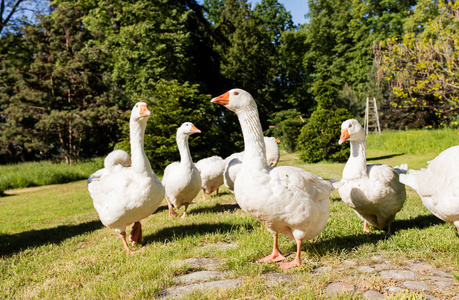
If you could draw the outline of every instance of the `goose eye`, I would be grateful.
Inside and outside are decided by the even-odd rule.
[[[352,126],[352,124],[349,124],[349,128],[353,127]]]
[[[234,95],[237,95],[235,96],[239,95],[239,92],[234,92]]]

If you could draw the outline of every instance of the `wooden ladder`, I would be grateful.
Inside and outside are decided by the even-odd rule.
[[[374,132],[370,131],[370,133],[377,133],[381,134],[381,132],[378,114],[376,100],[374,96],[372,101],[370,101],[369,97],[367,97],[366,102],[365,116],[365,120],[364,129],[367,136],[369,133],[369,128],[374,128]]]

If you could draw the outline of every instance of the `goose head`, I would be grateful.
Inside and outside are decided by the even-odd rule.
[[[341,126],[341,134],[339,142],[339,144],[341,144],[346,141],[358,141],[365,140],[365,136],[364,131],[362,127],[358,121],[354,119],[350,119],[345,121],[344,121]]]
[[[151,113],[147,106],[148,105],[144,102],[137,102],[133,108],[131,112],[131,120],[139,122],[146,122],[148,119]]]
[[[257,108],[256,104],[252,96],[246,91],[241,89],[235,88],[219,96],[212,99],[210,102],[220,104],[224,106],[228,109],[236,113],[241,110],[252,108]]]
[[[189,136],[192,134],[197,133],[201,133],[201,132],[195,125],[190,122],[184,122],[177,130],[177,136]]]

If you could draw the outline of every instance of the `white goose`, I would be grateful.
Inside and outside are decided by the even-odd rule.
[[[334,188],[331,182],[322,179],[311,173],[297,167],[283,166],[269,169],[267,165],[263,135],[256,104],[251,95],[246,91],[239,89],[234,89],[210,101],[221,104],[237,114],[243,132],[245,148],[241,169],[236,178],[234,193],[238,203],[243,210],[266,226],[273,235],[273,250],[270,255],[258,260],[260,262],[266,262],[271,261],[278,262],[286,259],[279,250],[277,241],[278,233],[282,233],[296,241],[297,245],[296,257],[292,262],[279,264],[281,268],[286,269],[298,266],[302,263],[300,257],[302,240],[315,238],[324,228],[329,215],[329,196]]]
[[[165,188],[165,197],[167,201],[169,210],[169,218],[176,214],[172,206],[173,205],[177,210],[183,205],[185,206],[185,210],[181,218],[185,218],[187,213],[187,209],[189,205],[199,192],[201,188],[201,178],[198,170],[193,163],[189,148],[188,139],[191,134],[202,132],[189,122],[184,122],[177,130],[176,139],[181,161],[179,162],[174,162],[168,165],[165,169],[162,181]]]
[[[240,170],[243,156],[244,152],[237,152],[239,153],[234,153],[225,159],[225,163],[223,175],[224,181],[225,186],[234,194],[234,184],[237,174]],[[265,135],[264,139],[266,150],[266,158],[268,167],[275,167],[278,162],[280,157],[280,153],[278,144],[280,141],[273,137],[266,137]]]
[[[366,142],[364,130],[356,119],[350,119],[342,123],[339,144],[341,144],[345,141],[350,141],[351,152],[348,160],[344,168],[341,182],[345,184],[338,189],[341,198],[347,205],[354,209],[356,213],[364,222],[364,232],[370,232],[368,224],[381,229],[388,227],[387,235],[391,234],[391,224],[397,212],[400,211],[406,198],[405,186],[399,182],[399,173],[405,170],[396,170],[388,165],[374,164],[366,164]]]
[[[139,221],[149,216],[155,212],[164,197],[164,188],[152,170],[149,162],[144,152],[144,135],[146,124],[150,113],[145,102],[138,102],[132,110],[130,121],[130,138],[132,161],[127,153],[121,150],[115,150],[108,155],[104,162],[105,168],[93,173],[88,180],[88,190],[101,221],[104,225],[118,232],[128,255],[132,253],[126,241],[126,227],[134,222],[130,238],[131,244],[140,243],[142,236],[141,225]],[[146,248],[142,247],[139,251],[143,252]]]
[[[442,220],[448,222],[453,223],[456,227],[459,234],[459,146],[454,146],[443,151],[434,159],[428,163],[428,167],[419,171],[409,170],[409,174],[400,174],[400,181],[405,184],[413,188],[419,195],[423,203],[429,211]]]
[[[277,165],[278,162],[280,157],[280,153],[278,143],[280,143],[281,142],[277,139],[273,137],[266,137],[265,135],[264,139],[266,147],[266,152],[267,162],[269,167],[273,167]]]
[[[219,194],[219,187],[224,183],[223,174],[225,166],[225,160],[218,156],[210,156],[212,157],[205,158],[198,161],[195,165],[199,172],[201,177],[201,187],[202,191],[203,199],[206,200],[206,194],[210,195],[212,192],[216,191],[217,197]]]

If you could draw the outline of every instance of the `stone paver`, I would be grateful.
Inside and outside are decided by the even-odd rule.
[[[384,295],[374,290],[367,290],[363,295],[365,299],[372,300],[382,300],[386,297]]]
[[[435,275],[448,278],[453,278],[455,277],[451,274],[444,271],[438,270],[430,270],[429,273]]]
[[[212,289],[229,288],[236,287],[242,283],[242,281],[238,279],[230,279],[224,280],[216,281],[186,285],[184,286],[172,287],[161,291],[156,295],[161,298],[166,297],[179,298],[192,291],[196,289]]]
[[[188,258],[190,259],[186,259],[182,262],[188,264],[191,269],[199,269],[214,270],[218,270],[223,263],[224,263],[224,259],[204,258]]]
[[[405,281],[401,283],[402,286],[410,290],[426,291],[430,290],[430,286],[428,283],[421,281]]]
[[[330,284],[325,288],[324,292],[327,296],[331,296],[334,294],[339,294],[345,292],[354,292],[356,288],[355,287],[355,286],[349,283],[341,282],[335,282]]]
[[[410,270],[417,272],[421,272],[434,269],[432,268],[434,267],[430,265],[425,263],[412,263],[407,265]]]
[[[380,263],[382,264],[378,264],[374,265],[375,271],[379,272],[380,271],[386,270],[390,270],[395,268],[396,267],[390,264],[384,263]]]
[[[420,276],[416,273],[412,271],[404,270],[390,270],[386,271],[381,271],[380,274],[383,278],[389,279],[400,280],[407,280],[418,279],[419,277]]]
[[[195,272],[181,276],[175,278],[180,284],[188,284],[197,282],[208,281],[217,279],[221,279],[223,277],[223,273],[216,271],[197,271],[199,272]]]
[[[363,273],[373,273],[375,272],[375,268],[368,266],[360,266],[356,269],[360,272]]]
[[[390,286],[386,288],[387,293],[390,294],[396,293],[402,291],[403,291],[403,289],[399,287],[394,286]]]
[[[431,265],[421,261],[408,262],[403,265],[395,265],[382,256],[373,256],[369,265],[362,265],[352,260],[347,260],[336,266],[326,266],[313,269],[310,274],[314,276],[321,274],[335,274],[334,271],[342,271],[348,269],[355,270],[361,274],[358,276],[381,277],[391,281],[392,286],[385,286],[381,292],[376,290],[367,290],[358,283],[353,283],[353,277],[342,277],[334,282],[329,283],[323,290],[325,296],[330,298],[334,295],[347,292],[362,296],[369,300],[382,300],[389,295],[406,290],[418,293],[423,293],[424,298],[430,300],[444,300],[430,294],[442,294],[446,291],[456,291],[456,296],[450,299],[459,300],[459,295],[457,291],[459,283],[449,271],[436,269]],[[224,259],[206,258],[191,258],[183,261],[195,272],[184,275],[175,278],[178,285],[163,290],[158,293],[159,298],[166,296],[177,298],[195,289],[211,289],[235,287],[243,282],[239,279],[232,279],[222,280],[224,276],[228,277],[228,273],[219,270],[224,262]],[[280,272],[263,274],[265,284],[269,287],[275,285],[293,281],[299,276]],[[292,292],[302,286],[290,286],[284,285],[284,288],[290,288]]]
[[[269,273],[264,275],[265,281],[268,287],[275,285],[279,283],[288,282],[293,280],[297,277],[296,276],[292,274],[274,273]]]
[[[346,260],[342,262],[342,266],[349,267],[354,267],[358,264],[354,261],[350,260]]]

